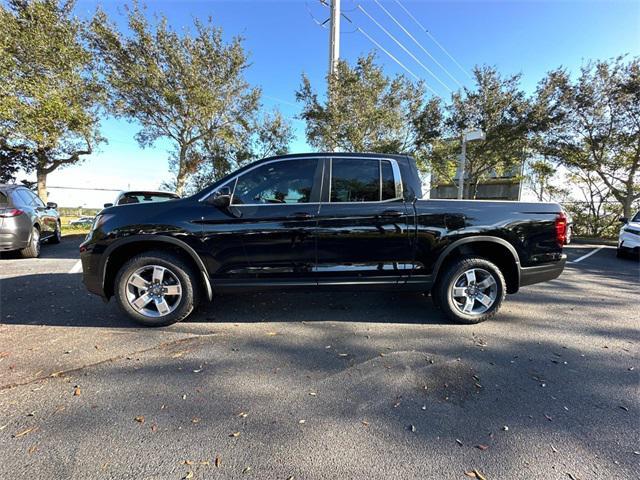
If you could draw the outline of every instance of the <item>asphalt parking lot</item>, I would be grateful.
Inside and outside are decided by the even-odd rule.
[[[411,294],[349,293],[268,293],[219,297],[186,322],[164,329],[140,329],[119,312],[114,302],[104,303],[84,290],[77,266],[79,237],[65,237],[59,246],[44,246],[41,260],[0,258],[0,478],[168,478],[384,479],[395,478],[448,479],[628,479],[640,477],[640,313],[640,266],[636,261],[616,259],[614,248],[577,244],[566,249],[571,262],[559,280],[526,288],[509,298],[498,318],[476,326],[453,325],[445,320],[424,296]]]

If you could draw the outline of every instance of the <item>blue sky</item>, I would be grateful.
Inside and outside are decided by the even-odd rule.
[[[504,74],[522,73],[522,87],[530,93],[547,71],[562,65],[575,73],[589,59],[602,59],[625,54],[640,55],[640,1],[418,1],[400,0],[468,72],[476,64],[494,65]],[[317,0],[292,0],[286,1],[148,0],[147,15],[164,14],[176,30],[190,30],[193,18],[212,17],[215,23],[223,28],[226,36],[242,35],[252,64],[247,73],[247,80],[263,89],[263,104],[266,109],[277,107],[293,122],[297,137],[291,148],[295,152],[310,150],[304,139],[304,124],[292,119],[301,111],[293,96],[304,71],[318,89],[322,89],[328,62],[328,30],[317,25],[311,16],[323,21],[328,15],[328,9]],[[159,142],[152,148],[141,150],[133,139],[137,126],[121,120],[106,118],[102,122],[102,133],[110,141],[80,166],[71,167],[52,173],[49,184],[53,186],[90,185],[97,188],[153,188],[169,177],[166,142]],[[386,14],[373,0],[342,0],[343,11],[353,22],[342,21],[341,57],[351,61],[375,48],[374,44],[354,29],[357,25],[377,41],[409,69],[422,78],[446,100],[450,93],[356,7],[360,5],[452,89],[458,87]],[[378,0],[461,84],[470,85],[470,80],[427,36],[393,0]],[[79,16],[90,16],[100,4],[122,28],[126,25],[120,1],[78,0],[76,9]],[[87,200],[88,196],[50,189],[51,195],[63,204],[94,204],[110,193]],[[379,59],[388,74],[407,73],[384,53],[379,51]]]

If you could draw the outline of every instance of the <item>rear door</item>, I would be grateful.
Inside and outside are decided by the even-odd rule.
[[[317,236],[317,269],[320,286],[354,282],[362,284],[393,284],[409,274],[412,268],[413,256],[408,227],[408,216],[412,209],[404,201],[399,168],[396,160],[381,158],[364,158],[336,157],[327,160],[328,166],[325,170],[322,201],[318,215]]]

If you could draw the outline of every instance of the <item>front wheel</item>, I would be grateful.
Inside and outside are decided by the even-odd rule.
[[[450,264],[442,274],[433,290],[434,303],[452,320],[459,323],[474,324],[482,322],[494,316],[500,308],[506,294],[506,284],[503,274],[497,266],[484,258],[476,257],[465,257]]]
[[[192,268],[177,256],[166,252],[157,251],[144,253],[134,257],[121,267],[115,279],[115,295],[120,306],[133,320],[146,326],[167,326],[185,319],[193,310],[197,306],[199,298],[199,290],[195,282],[198,277]]]
[[[62,238],[61,229],[61,224],[59,220],[57,223],[56,221],[56,228],[52,237],[49,239],[50,243],[54,244],[58,244],[61,242]]]

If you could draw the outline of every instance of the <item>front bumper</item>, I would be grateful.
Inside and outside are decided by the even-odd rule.
[[[530,267],[520,267],[520,286],[525,286],[552,280],[560,276],[566,264],[567,257],[564,253],[560,260],[553,263]]]

